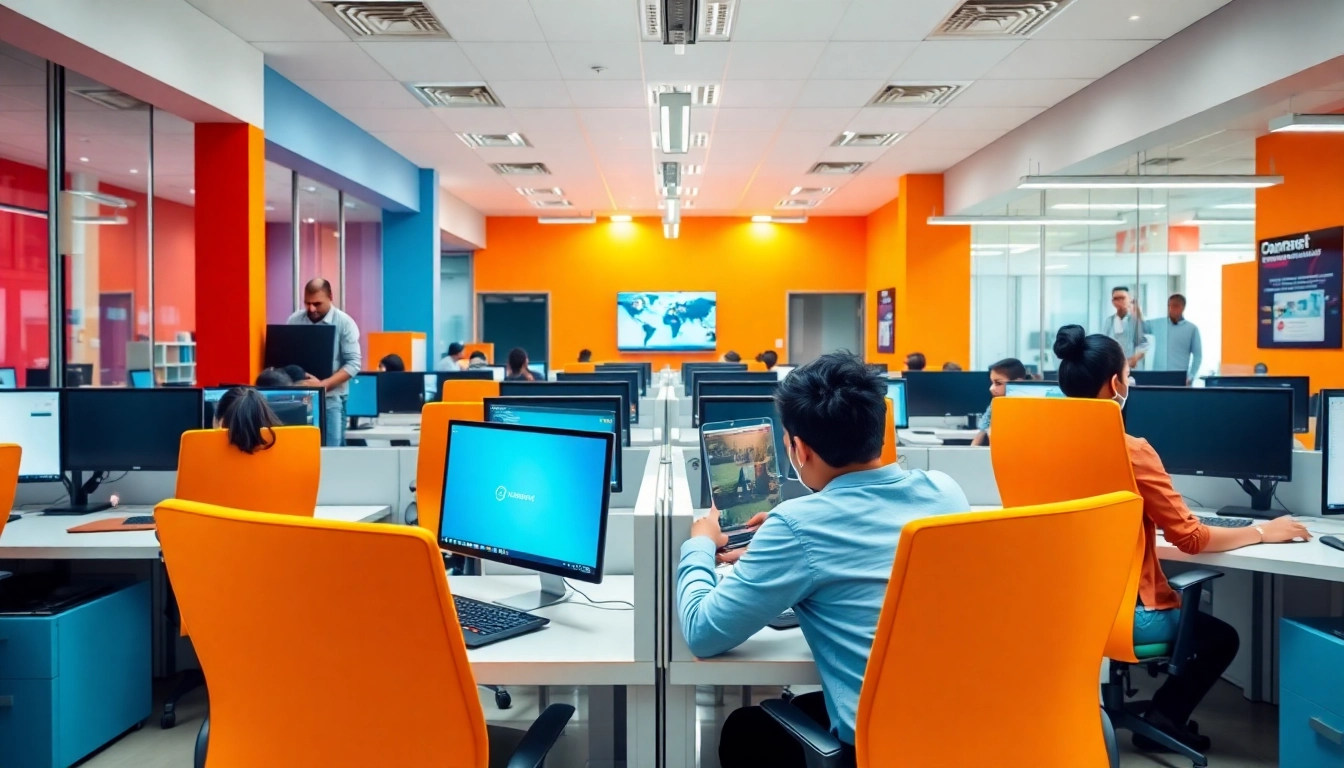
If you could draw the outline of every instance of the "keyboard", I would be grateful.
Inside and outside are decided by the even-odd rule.
[[[150,525],[155,524],[155,519],[153,515],[141,515],[139,516],[132,516],[125,518],[122,522],[123,525]]]
[[[1202,516],[1198,518],[1205,524],[1211,527],[1230,528],[1238,528],[1247,527],[1253,525],[1255,521],[1250,519],[1244,518],[1222,517]]]
[[[540,629],[548,624],[550,620],[517,610],[465,597],[454,596],[455,607],[467,647],[474,648]]]

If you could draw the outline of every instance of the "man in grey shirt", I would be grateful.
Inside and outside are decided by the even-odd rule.
[[[343,447],[346,422],[346,396],[348,392],[348,381],[361,371],[362,354],[359,342],[359,329],[351,317],[332,305],[332,291],[329,281],[316,277],[305,285],[305,309],[294,313],[287,321],[288,325],[327,324],[336,326],[336,341],[333,351],[333,373],[328,379],[317,379],[310,372],[303,386],[320,386],[326,390],[326,405],[324,419],[327,447]]]
[[[1188,387],[1197,376],[1202,362],[1202,343],[1198,327],[1185,319],[1183,315],[1186,305],[1186,298],[1180,294],[1173,294],[1168,301],[1168,322],[1165,326],[1167,341],[1167,350],[1164,370],[1175,371],[1186,371],[1186,383]]]
[[[1146,335],[1146,327],[1141,315],[1133,301],[1128,286],[1118,286],[1112,289],[1111,302],[1116,311],[1105,322],[1101,333],[1114,339],[1120,344],[1131,368],[1136,368],[1150,348],[1150,343]]]

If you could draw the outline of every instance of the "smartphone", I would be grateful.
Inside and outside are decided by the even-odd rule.
[[[702,472],[706,475],[714,505],[720,511],[720,525],[725,532],[743,528],[752,517],[759,513],[772,511],[782,500],[781,489],[783,478],[780,473],[772,419],[758,418],[701,424]]]

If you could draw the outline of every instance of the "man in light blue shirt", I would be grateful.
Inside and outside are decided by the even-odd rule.
[[[1173,294],[1168,301],[1168,322],[1164,327],[1166,335],[1166,358],[1163,370],[1174,371],[1186,371],[1186,385],[1192,384],[1198,374],[1202,361],[1202,342],[1198,327],[1184,318],[1183,314],[1186,307],[1186,298],[1181,294]]]
[[[348,381],[361,371],[362,353],[359,342],[359,330],[352,317],[333,306],[331,284],[325,279],[315,278],[305,285],[305,307],[288,318],[288,325],[328,324],[336,326],[336,340],[333,351],[333,373],[328,379],[318,379],[310,373],[305,381],[294,383],[304,386],[323,387],[326,391],[326,406],[324,416],[326,435],[325,444],[330,447],[343,447],[346,422],[346,396],[348,392]]]
[[[1111,301],[1116,312],[1105,320],[1102,333],[1116,340],[1121,346],[1131,368],[1136,368],[1150,349],[1151,344],[1147,336],[1147,327],[1127,285],[1113,288]]]
[[[885,422],[886,379],[850,354],[829,354],[795,370],[779,384],[776,399],[789,459],[803,484],[816,493],[780,504],[768,517],[752,519],[760,525],[748,549],[717,555],[722,561],[737,558],[733,572],[718,582],[715,555],[727,543],[715,509],[692,525],[691,538],[683,545],[677,580],[677,606],[685,639],[692,652],[701,658],[723,653],[743,643],[785,609],[793,607],[822,677],[823,693],[798,696],[793,703],[852,746],[860,690],[903,524],[930,515],[969,511],[963,491],[947,475],[880,464]],[[745,707],[730,715],[721,731],[719,755],[721,767],[804,768],[803,754],[787,733],[757,707]]]

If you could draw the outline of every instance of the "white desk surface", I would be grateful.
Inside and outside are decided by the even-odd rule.
[[[1318,540],[1321,535],[1332,535],[1344,538],[1344,521],[1326,519],[1316,516],[1299,516],[1294,517],[1306,526],[1314,538],[1310,541],[1278,544],[1260,544],[1225,552],[1187,555],[1165,541],[1159,532],[1157,539],[1159,559],[1196,563],[1214,568],[1228,568],[1280,575],[1295,576],[1344,583],[1344,552],[1324,545]],[[1212,515],[1213,510],[1198,509],[1196,513]]]
[[[821,681],[810,650],[800,629],[776,630],[767,627],[761,630],[741,645],[731,651],[709,659],[675,660],[669,663],[668,683],[674,685],[819,685]],[[681,631],[679,617],[672,618],[675,633]]]
[[[420,436],[420,429],[418,425],[377,425],[367,429],[347,430],[345,434],[347,439],[357,439],[386,441],[397,440],[407,440],[418,443]]]
[[[905,445],[914,446],[941,446],[944,440],[952,439],[967,440],[973,439],[979,434],[979,430],[935,428],[926,428],[903,429],[898,430],[898,440]]]
[[[36,510],[24,511],[21,519],[7,524],[0,538],[0,561],[11,559],[87,560],[91,559],[114,560],[159,559],[161,546],[153,530],[88,533],[67,533],[68,528],[103,519],[152,514],[152,507],[128,506],[83,516],[45,516]],[[318,506],[315,512],[316,518],[354,522],[375,522],[389,517],[392,508],[385,506]]]
[[[636,659],[634,636],[634,612],[618,605],[592,606],[572,590],[570,599],[566,602],[536,610],[534,614],[552,620],[549,625],[538,631],[467,651],[477,682],[512,685],[654,685],[656,677],[652,655],[646,660]],[[455,594],[487,602],[539,589],[537,576],[450,576],[450,587]],[[601,584],[573,583],[594,600],[634,600],[634,576],[607,576]]]

